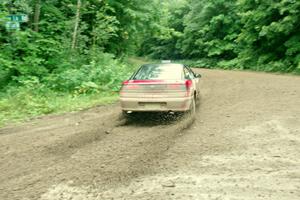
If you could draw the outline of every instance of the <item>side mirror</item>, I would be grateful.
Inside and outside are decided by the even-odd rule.
[[[196,78],[201,78],[202,77],[201,74],[196,74]]]

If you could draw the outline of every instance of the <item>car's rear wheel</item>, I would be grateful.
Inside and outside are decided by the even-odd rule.
[[[191,103],[190,106],[189,110],[187,111],[187,115],[190,119],[195,120],[196,114],[196,102],[195,98],[193,98]]]
[[[125,111],[121,111],[121,113],[119,115],[119,119],[120,121],[127,120],[127,119],[129,116],[129,114]]]
[[[201,103],[201,94],[199,93],[196,98],[196,109],[199,108],[199,107]]]

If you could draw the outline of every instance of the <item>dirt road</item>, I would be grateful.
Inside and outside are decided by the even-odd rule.
[[[43,117],[18,126],[13,126],[0,129],[0,200],[60,200],[147,199],[161,200],[174,199],[250,199],[295,200],[300,198],[300,77],[273,75],[261,73],[197,70],[204,76],[201,81],[202,97],[196,120],[192,125],[186,120],[161,119],[158,115],[139,116],[137,120],[133,120],[125,124],[118,119],[119,113],[118,105],[94,108],[86,111],[59,116]]]

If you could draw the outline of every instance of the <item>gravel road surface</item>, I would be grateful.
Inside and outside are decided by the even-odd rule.
[[[229,200],[247,199],[294,200],[300,199],[300,77],[261,73],[209,70],[200,69],[195,71],[202,73],[201,86],[201,103],[197,111],[197,117],[195,123],[183,118],[177,119],[171,116],[147,114],[141,114],[125,123],[119,116],[120,111],[118,105],[99,107],[79,112],[56,116],[48,116],[32,120],[21,125],[10,126],[0,129],[0,200],[96,200],[117,199],[166,200],[171,199],[190,200],[208,200],[212,199]]]

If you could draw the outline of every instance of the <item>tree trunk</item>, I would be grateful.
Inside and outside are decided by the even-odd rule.
[[[76,48],[76,44],[77,40],[78,30],[80,19],[80,14],[81,4],[81,0],[77,0],[77,8],[75,22],[74,31],[73,33],[72,46],[71,48],[74,49]]]
[[[7,5],[8,5],[7,9],[8,7],[8,12],[9,14],[13,14],[12,11],[12,9],[14,5],[14,0],[10,1]]]
[[[34,20],[34,31],[38,32],[39,31],[39,27],[40,13],[41,4],[41,0],[36,0],[35,5]]]

